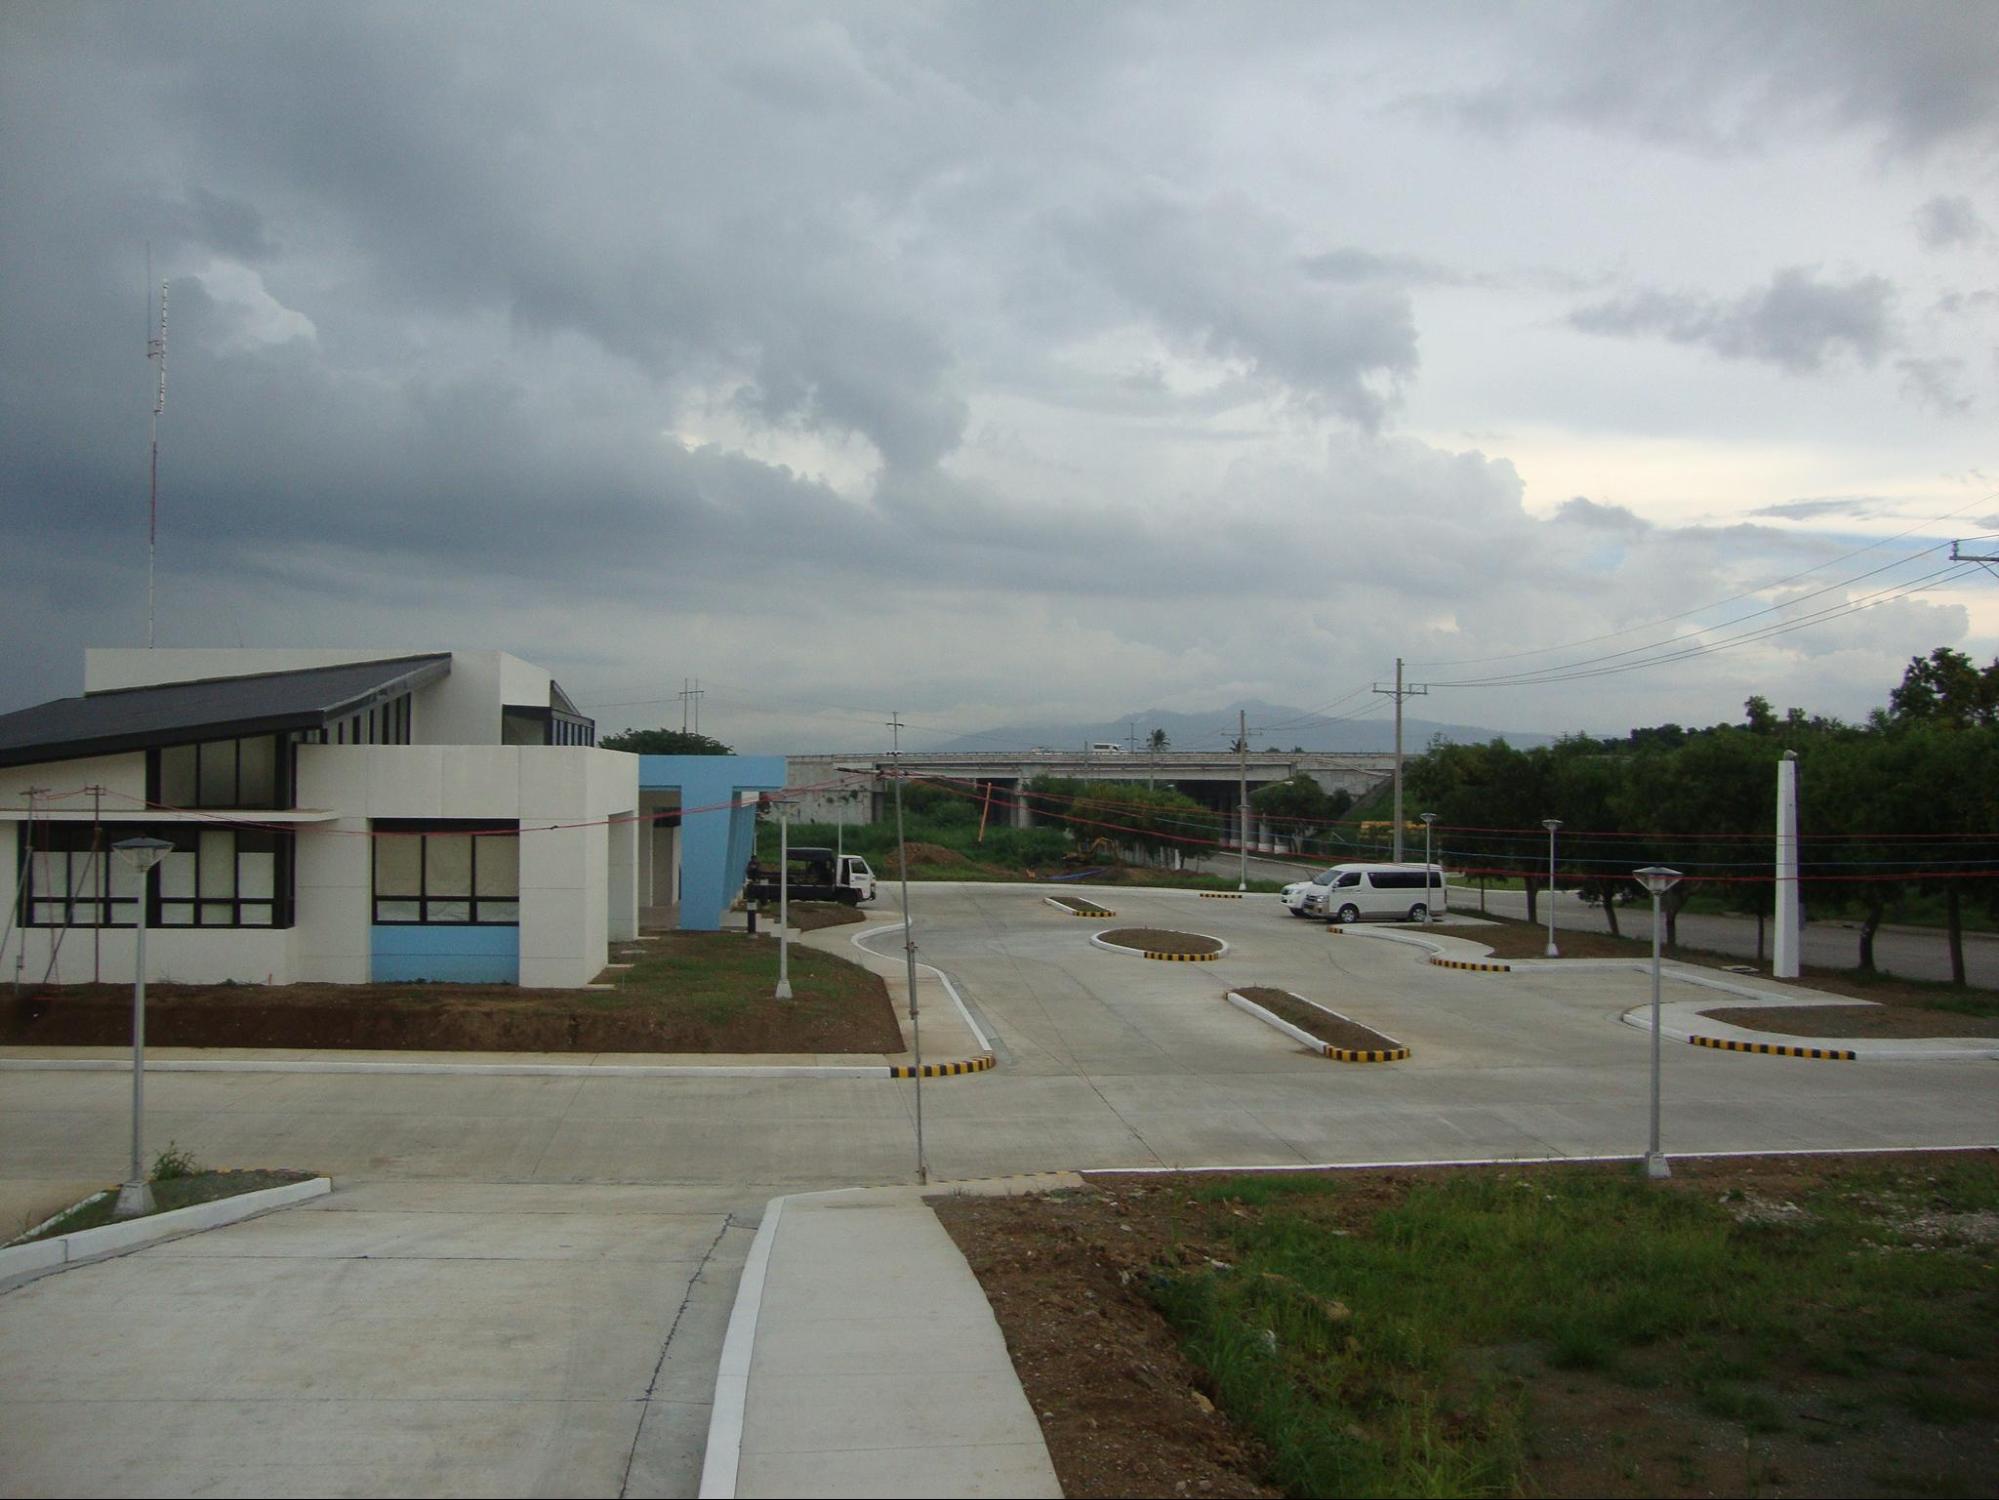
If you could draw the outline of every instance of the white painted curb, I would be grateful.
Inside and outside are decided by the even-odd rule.
[[[146,1072],[437,1075],[529,1077],[746,1078],[888,1078],[894,1076],[889,1065],[831,1065],[560,1064],[257,1060],[156,1060],[148,1058]],[[0,1058],[0,1071],[131,1071],[130,1061],[112,1059],[38,1059]]]
[[[56,1269],[79,1262],[239,1221],[330,1193],[331,1179],[319,1177],[300,1182],[282,1185],[0,1250],[0,1281]]]
[[[1326,1043],[1234,990],[1226,992],[1226,998],[1229,1003],[1271,1026],[1315,1053],[1324,1054]]]
[[[747,1391],[763,1292],[768,1273],[770,1254],[787,1197],[769,1199],[741,1275],[718,1368],[698,1494],[701,1500],[733,1500],[736,1490],[746,1410]]]
[[[1661,1036],[1689,1042],[1694,1034],[1745,1043],[1852,1052],[1855,1060],[1948,1061],[1999,1059],[1999,1040],[1974,1037],[1900,1038],[1818,1038],[1754,1030],[1698,1013],[1701,1008],[1716,1010],[1752,1009],[1771,1004],[1794,1005],[1801,1003],[1796,996],[1778,996],[1717,984],[1713,988],[1734,990],[1751,998],[1720,1004],[1702,1001],[1672,1001],[1661,1005]],[[1624,1024],[1646,1032],[1651,1030],[1649,1001],[1626,1010],[1619,1018]],[[1846,1007],[1871,1005],[1877,1002],[1853,998],[1828,996],[1820,1000],[1802,1002]]]
[[[994,1052],[991,1040],[976,1021],[966,1003],[947,974],[942,969],[919,960],[918,967],[927,970],[938,978],[977,1042],[979,1051],[988,1054]],[[851,944],[879,959],[885,957],[867,946],[862,940],[875,934],[906,930],[909,924],[905,921],[888,926],[872,926],[850,939]]]

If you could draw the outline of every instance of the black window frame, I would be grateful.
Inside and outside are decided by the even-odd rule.
[[[293,736],[282,732],[153,746],[146,749],[146,799],[151,806],[167,807],[163,758],[168,751],[193,750],[195,754],[193,799],[173,802],[170,810],[289,810],[295,807]],[[249,802],[242,801],[242,746],[246,740],[269,740],[272,744],[271,791],[267,799]],[[227,776],[233,800],[209,801],[202,795],[203,771],[210,761],[227,760]]]
[[[370,852],[370,917],[374,926],[410,926],[519,927],[520,902],[518,825],[495,820],[375,819],[372,825],[373,832],[398,837],[420,837],[417,895],[382,895],[379,889],[379,838]],[[429,890],[429,853],[427,835],[457,835],[471,838],[466,894],[431,894]],[[479,847],[485,838],[513,838],[515,842],[515,888],[512,897],[479,896]],[[511,920],[480,919],[481,902],[508,905],[514,909]],[[415,904],[419,910],[416,918],[381,915],[383,903]],[[464,919],[430,917],[431,905],[464,905],[467,915]]]
[[[110,930],[136,927],[137,896],[117,897],[110,894],[110,874],[118,856],[112,846],[125,839],[150,836],[173,844],[175,853],[193,855],[196,861],[194,894],[184,897],[164,897],[158,868],[146,878],[147,926],[166,930],[283,930],[295,926],[296,834],[290,829],[244,828],[210,822],[190,821],[150,824],[57,822],[17,825],[17,867],[23,871],[21,906],[25,926],[47,929],[67,926]],[[94,893],[79,897],[35,894],[35,865],[28,853],[87,853],[93,827],[98,834],[101,859],[92,877]],[[220,832],[232,834],[229,897],[201,895],[201,834]],[[273,894],[269,898],[241,895],[235,861],[245,852],[273,854]],[[100,916],[116,917],[120,907],[131,912],[132,920],[93,921],[77,917],[78,908],[98,907]],[[60,900],[64,907],[64,920],[39,919],[36,907]],[[243,922],[245,908],[269,912],[270,922]],[[191,920],[168,920],[165,907],[189,907]],[[270,844],[266,849],[244,849],[245,839]],[[226,911],[227,921],[206,920]]]

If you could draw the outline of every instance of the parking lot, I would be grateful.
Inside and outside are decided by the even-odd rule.
[[[339,1190],[322,1205],[67,1273],[0,1296],[0,1458],[23,1490],[92,1488],[268,1491],[692,1493],[722,1317],[759,1204],[772,1192],[912,1180],[916,1147],[912,1083],[857,1079],[389,1076],[255,1073],[160,1074],[148,1081],[149,1131],[215,1165],[304,1166],[333,1174]],[[996,1043],[996,1070],[924,1083],[924,1130],[933,1180],[1070,1168],[1255,1165],[1638,1153],[1645,1145],[1649,1038],[1618,1018],[1649,995],[1647,976],[1624,969],[1476,974],[1429,967],[1416,949],[1290,919],[1271,896],[1209,901],[1190,892],[1088,891],[1118,913],[1102,923],[1056,912],[1037,887],[919,886],[915,898],[920,957],[947,970]],[[1823,1063],[1665,1047],[1665,1144],[1672,1153],[1991,1144],[1993,1063],[1980,1061]],[[129,1085],[118,1073],[6,1072],[0,1094],[0,1178],[12,1202],[123,1171]],[[1220,999],[1238,984],[1276,984],[1332,1006],[1412,1047],[1405,1063],[1344,1066],[1310,1054]],[[1117,924],[1208,932],[1231,944],[1219,962],[1161,964],[1091,946],[1091,932]],[[815,943],[895,954],[900,935],[880,922],[812,935]],[[110,1404],[143,1421],[116,1444],[101,1438]],[[133,1362],[115,1354],[129,1327],[152,1352]],[[287,1472],[275,1455],[303,1442],[312,1466]],[[76,1464],[42,1462],[66,1444]]]

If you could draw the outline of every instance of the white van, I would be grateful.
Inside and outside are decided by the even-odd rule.
[[[1092,755],[1120,755],[1125,753],[1126,749],[1124,745],[1114,742],[1092,742],[1089,746],[1087,754]]]
[[[1448,897],[1440,865],[1341,864],[1316,877],[1305,902],[1307,912],[1341,924],[1350,924],[1366,918],[1422,922],[1430,910],[1448,911]]]

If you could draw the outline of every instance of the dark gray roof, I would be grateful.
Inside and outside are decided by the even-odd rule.
[[[447,652],[317,668],[98,692],[49,702],[0,717],[0,766],[31,764],[211,739],[322,727],[449,673],[451,658]]]

